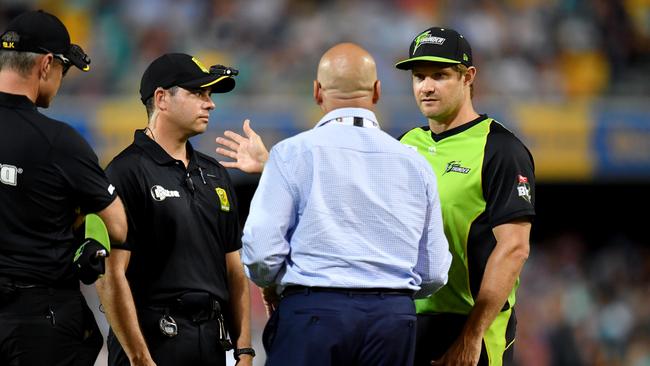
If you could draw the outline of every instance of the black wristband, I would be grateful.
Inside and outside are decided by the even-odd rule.
[[[251,357],[255,357],[255,350],[252,348],[238,348],[236,349],[235,349],[233,354],[236,361],[237,360],[238,361],[240,355],[245,354],[251,355]]]

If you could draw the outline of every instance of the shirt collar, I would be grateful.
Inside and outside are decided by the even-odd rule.
[[[25,109],[36,110],[36,106],[27,96],[23,95],[12,94],[3,92],[0,92],[0,105],[8,106],[9,107]]]
[[[159,165],[166,165],[175,163],[177,160],[170,156],[161,146],[148,136],[146,134],[144,129],[136,130],[134,134],[134,144],[139,147]],[[197,158],[196,153],[189,141],[186,142],[186,147],[189,158],[189,164],[188,169],[198,161]]]
[[[317,128],[330,121],[337,118],[348,117],[360,117],[375,122],[379,126],[377,119],[373,111],[363,108],[340,108],[331,111],[321,118],[314,128]]]

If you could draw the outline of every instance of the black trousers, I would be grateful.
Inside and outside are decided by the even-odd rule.
[[[11,366],[49,365],[53,366],[74,365],[72,366],[93,365],[102,347],[103,339],[91,311],[88,307],[79,289],[69,289],[27,288],[25,289],[16,289],[14,293],[0,300],[0,365]]]
[[[153,359],[158,366],[192,365],[197,366],[226,366],[225,352],[219,343],[219,325],[217,319],[211,319],[195,321],[186,314],[172,312],[171,315],[177,324],[179,333],[173,337],[168,337],[161,332],[159,324],[160,319],[165,313],[164,309],[146,308],[139,308],[138,315],[140,326]],[[109,353],[108,360],[108,366],[129,366],[130,364],[127,356],[116,337],[111,329],[108,336],[107,343]]]

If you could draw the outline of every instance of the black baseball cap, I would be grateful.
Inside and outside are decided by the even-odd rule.
[[[41,10],[24,12],[10,21],[5,30],[0,37],[1,42],[0,46],[0,50],[8,50],[21,52],[48,53],[52,53],[66,63],[71,63],[81,70],[86,71],[90,70],[90,59],[80,46],[71,43],[69,34],[65,26],[56,16]]]
[[[455,30],[448,28],[432,27],[422,32],[414,38],[409,49],[409,58],[396,63],[395,67],[404,70],[408,70],[412,68],[414,62],[423,61],[454,64],[462,64],[468,67],[473,65],[471,48],[467,40]]]
[[[232,77],[238,74],[238,70],[228,67],[220,65],[213,65],[209,70],[195,58],[187,54],[181,53],[168,53],[159,57],[151,63],[145,71],[141,80],[140,91],[141,99],[144,104],[153,95],[157,87],[161,87],[165,89],[176,86],[188,89],[197,89],[211,86],[211,92],[221,93],[225,93],[234,89],[236,80]]]

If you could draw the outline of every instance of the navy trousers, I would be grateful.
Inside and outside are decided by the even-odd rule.
[[[324,291],[315,292],[307,291],[296,293],[283,297],[277,310],[270,319],[265,330],[265,346],[267,350],[267,366],[331,366],[350,366],[355,365],[374,366],[389,366],[412,365],[414,360],[416,320],[415,309],[411,296],[404,294],[366,294],[343,291],[337,292]]]

